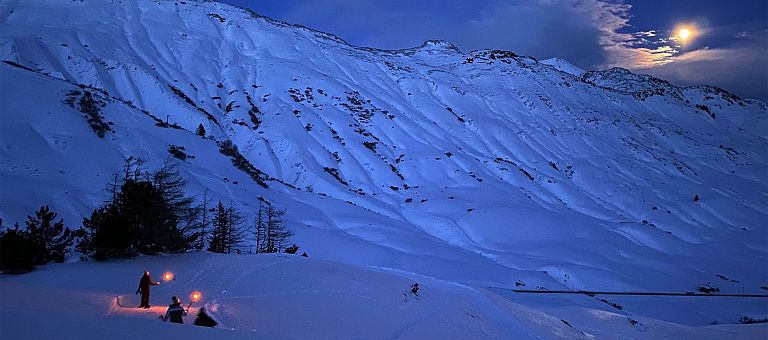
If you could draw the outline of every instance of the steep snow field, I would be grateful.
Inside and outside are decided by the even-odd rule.
[[[351,46],[335,36],[265,18],[244,10],[214,2],[180,1],[9,1],[0,2],[0,150],[0,215],[7,226],[48,203],[73,228],[108,196],[103,189],[129,156],[144,159],[149,170],[169,159],[177,161],[193,196],[207,189],[214,199],[236,204],[251,218],[260,196],[287,209],[289,225],[296,230],[295,242],[314,258],[459,285],[484,292],[466,297],[488,316],[503,308],[545,310],[557,320],[541,329],[500,318],[486,334],[504,338],[507,330],[562,331],[559,319],[582,320],[580,331],[595,335],[638,331],[627,319],[641,320],[646,335],[718,334],[709,323],[736,323],[741,316],[768,317],[768,302],[759,299],[609,298],[620,310],[591,297],[559,298],[510,295],[508,288],[691,292],[708,283],[726,293],[768,293],[768,206],[768,110],[764,102],[739,98],[713,87],[682,87],[620,69],[584,72],[560,58],[541,62],[506,51],[483,50],[464,53],[444,41],[430,41],[414,49],[386,51]],[[102,104],[101,115],[111,128],[102,139],[94,133],[75,103],[87,90]],[[232,165],[216,144],[230,139],[261,174],[250,176]],[[182,147],[190,157],[183,161],[170,158],[169,147]],[[765,331],[759,326],[733,326],[733,332]],[[393,320],[395,329],[414,320],[403,317]],[[194,134],[199,123],[206,127],[207,139]],[[395,336],[382,325],[381,337]],[[109,322],[145,322],[108,318]]]

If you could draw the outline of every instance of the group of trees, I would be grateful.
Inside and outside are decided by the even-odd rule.
[[[293,232],[287,228],[283,217],[287,211],[279,209],[259,196],[259,208],[256,214],[253,233],[255,240],[255,253],[270,253],[279,252],[286,248],[289,239],[293,236]],[[209,242],[208,250],[212,252],[225,253],[240,252],[239,246],[244,243],[247,233],[244,219],[241,212],[233,206],[225,206],[220,200],[214,210],[214,214],[211,233],[208,238]]]
[[[215,208],[215,212],[212,223],[213,228],[208,238],[209,242],[208,250],[212,252],[221,253],[226,253],[239,252],[239,247],[244,239],[243,217],[239,210],[233,206],[225,206],[220,200]]]
[[[57,214],[46,206],[42,206],[31,216],[27,215],[26,229],[21,229],[17,222],[12,229],[0,230],[0,269],[8,273],[23,273],[31,271],[35,265],[41,265],[51,262],[63,262],[67,251],[71,245],[75,236],[69,228],[64,227],[63,219],[56,220]]]
[[[188,251],[199,236],[199,209],[193,208],[194,199],[185,195],[184,190],[186,183],[174,166],[167,163],[158,170],[151,172],[144,172],[140,161],[130,157],[124,168],[122,176],[116,175],[114,180],[108,187],[112,198],[102,206],[94,210],[90,217],[83,219],[83,228],[77,232],[81,239],[76,249],[98,260],[121,257],[129,257],[139,254],[174,253]]]
[[[31,271],[34,266],[52,262],[62,262],[69,248],[77,237],[79,241],[74,249],[97,260],[132,257],[138,254],[179,253],[195,248],[199,251],[205,249],[219,253],[240,253],[249,233],[242,212],[233,205],[227,206],[220,201],[215,207],[209,207],[210,201],[206,190],[200,203],[195,206],[195,199],[185,194],[186,183],[175,166],[167,163],[155,171],[145,171],[139,159],[129,158],[121,174],[116,175],[107,188],[111,198],[103,205],[95,209],[90,216],[83,219],[82,228],[72,231],[64,226],[63,220],[55,221],[57,214],[44,205],[33,216],[28,216],[25,229],[16,224],[14,228],[6,230],[0,226],[0,269],[8,273],[21,273]],[[283,217],[286,212],[259,198],[259,208],[253,233],[257,253],[277,252],[284,248],[293,233],[287,229]]]
[[[270,253],[279,252],[287,247],[288,240],[293,236],[293,232],[286,227],[284,218],[286,210],[278,208],[259,197],[259,209],[256,215],[255,222],[255,228],[254,232],[256,240],[256,253]]]

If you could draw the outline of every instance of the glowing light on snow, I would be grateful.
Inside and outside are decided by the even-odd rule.
[[[170,272],[166,272],[163,276],[163,280],[166,281],[170,281],[174,279],[174,274]]]

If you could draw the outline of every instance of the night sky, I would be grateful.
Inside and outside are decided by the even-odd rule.
[[[252,0],[222,0],[228,3],[249,8],[263,15],[335,34],[354,45],[388,49],[397,49],[418,46],[425,40],[438,39],[449,41],[466,52],[483,48],[508,50],[540,59],[561,57],[584,69],[603,69],[614,66],[625,67],[637,72],[655,75],[681,85],[708,84],[722,87],[741,96],[768,99],[768,0],[683,0],[667,1],[655,0],[619,1],[597,0]],[[692,35],[683,41],[678,34],[681,28],[688,28]]]

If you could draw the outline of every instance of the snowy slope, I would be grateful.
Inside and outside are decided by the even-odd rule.
[[[497,297],[491,293],[437,280],[420,279],[421,291],[417,297],[409,292],[413,280],[392,273],[372,271],[320,260],[284,255],[238,256],[196,254],[192,255],[137,259],[118,264],[95,264],[79,263],[58,265],[21,277],[4,278],[2,282],[3,296],[8,298],[3,303],[0,333],[2,337],[18,338],[25,330],[25,326],[10,321],[28,313],[67,309],[82,330],[69,325],[65,327],[72,339],[99,339],[101,334],[93,331],[103,327],[112,328],[121,338],[130,338],[134,327],[149,327],[156,336],[180,329],[193,339],[219,335],[232,336],[231,329],[241,336],[247,335],[262,338],[405,338],[430,337],[475,339],[508,338],[514,335],[529,338],[539,336],[569,338],[585,336],[548,315],[528,309]],[[171,295],[181,296],[186,307],[191,291],[201,291],[203,299],[193,305],[185,323],[192,323],[198,307],[205,306],[219,324],[219,332],[194,334],[201,328],[180,327],[159,322],[158,316],[164,313]],[[174,272],[176,278],[152,289],[152,307],[148,310],[136,308],[140,299],[133,294],[138,277],[145,269],[158,276],[169,270]],[[54,288],[49,283],[65,277],[70,278]],[[104,324],[88,324],[82,321],[95,317]],[[154,325],[130,319],[148,319],[158,324]],[[57,320],[58,315],[34,315]],[[85,306],[73,310],[68,305],[80,306],[85,301]],[[257,330],[250,334],[238,331]]]
[[[312,256],[350,264],[394,269],[476,287],[514,288],[517,281],[527,288],[691,291],[708,282],[727,293],[760,293],[767,284],[768,161],[768,110],[763,102],[740,98],[711,87],[679,87],[662,80],[617,69],[583,73],[563,68],[564,61],[552,66],[505,51],[483,50],[463,53],[447,42],[431,41],[410,50],[386,51],[353,47],[337,37],[265,18],[244,10],[214,2],[132,1],[5,1],[0,4],[0,60],[2,119],[0,130],[0,217],[9,222],[19,221],[41,204],[49,204],[72,227],[107,197],[103,188],[128,156],[144,158],[151,169],[169,158],[169,146],[181,146],[193,157],[179,163],[194,195],[209,189],[216,199],[239,204],[249,216],[260,195],[286,208],[299,245]],[[746,313],[768,314],[767,307],[754,307],[748,302],[733,302],[720,313],[701,313],[695,303],[682,308],[684,316],[663,315],[664,303],[631,307],[629,313],[693,326],[735,322]],[[72,91],[91,91],[106,103],[101,112],[114,130],[101,139],[92,132],[82,114],[64,102]],[[265,189],[218,152],[217,141],[231,140],[251,163],[269,177]],[[192,132],[202,123],[210,137],[201,139]],[[180,129],[157,126],[166,120]]]
[[[189,254],[136,259],[114,263],[73,263],[48,266],[27,275],[1,278],[0,292],[4,298],[0,310],[0,337],[7,339],[27,338],[88,339],[116,339],[182,337],[189,339],[229,338],[268,339],[337,339],[341,338],[406,339],[440,338],[445,339],[542,339],[636,338],[657,339],[672,335],[710,339],[730,337],[757,338],[767,329],[761,325],[743,326],[737,331],[729,325],[695,328],[639,318],[633,327],[626,316],[585,306],[571,307],[569,319],[561,319],[505,299],[492,292],[428,278],[360,268],[322,260],[286,255],[235,256],[202,254]],[[184,326],[160,322],[157,317],[166,311],[165,302],[172,295],[180,296],[186,307],[191,291],[201,291],[203,299],[192,304]],[[167,271],[174,272],[175,279],[152,288],[151,309],[134,308],[139,302],[133,291],[144,269],[157,276]],[[190,326],[199,307],[205,307],[219,324],[215,330]],[[409,292],[412,282],[420,282],[418,297]],[[600,319],[603,330],[590,330],[588,325],[599,323],[588,318]],[[46,320],[35,325],[25,320]]]

